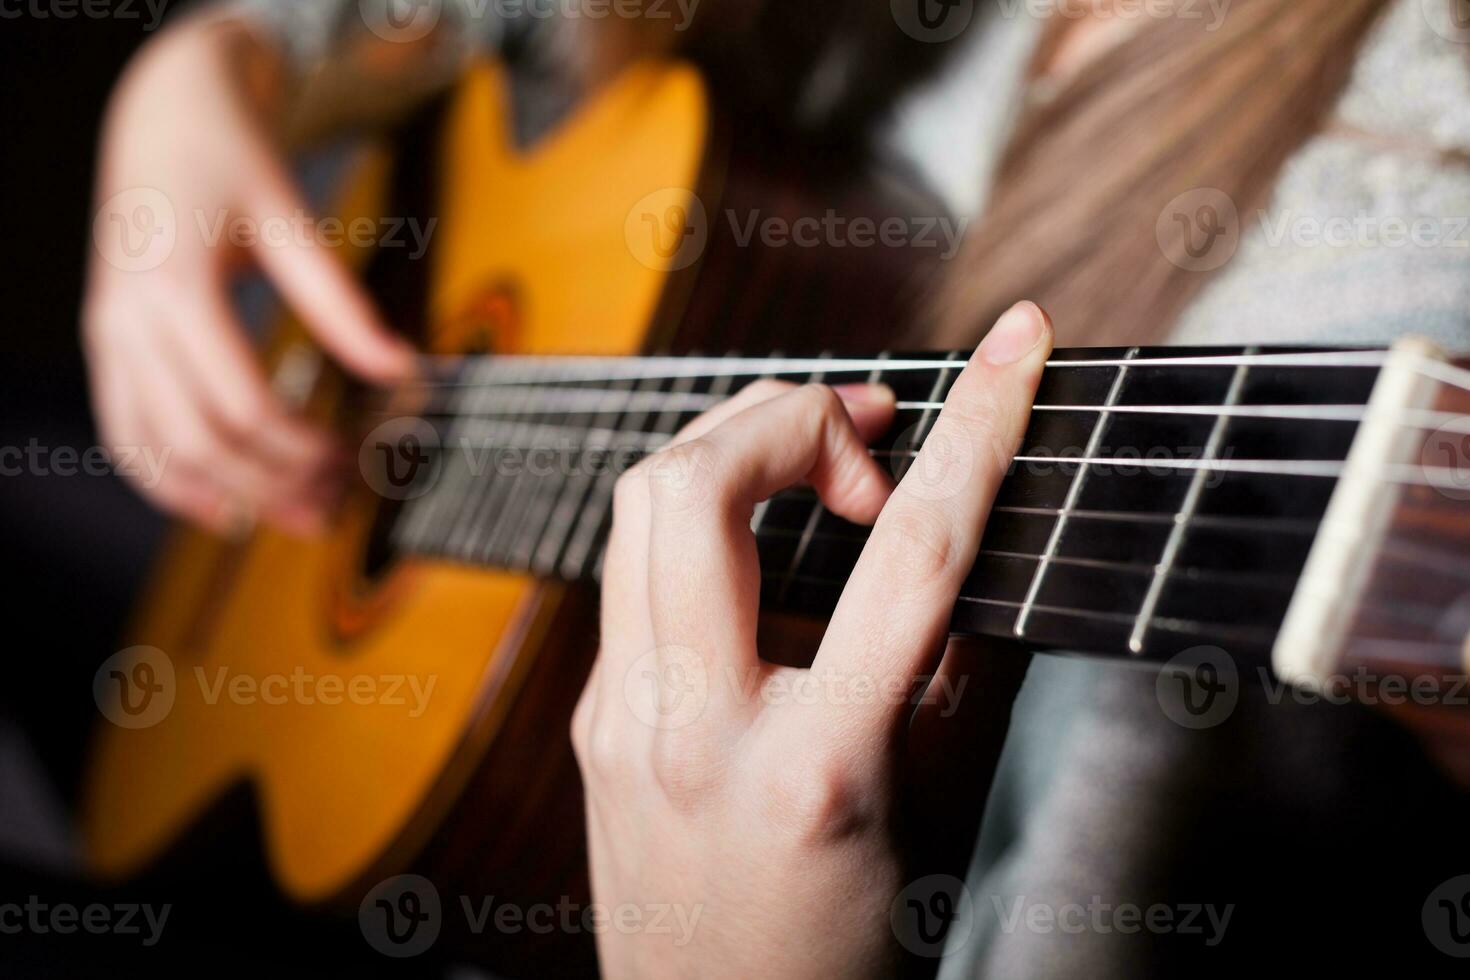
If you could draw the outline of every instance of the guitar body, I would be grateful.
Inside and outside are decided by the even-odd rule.
[[[494,895],[502,902],[585,900],[580,789],[565,729],[596,646],[596,596],[584,587],[544,584],[529,577],[422,559],[375,560],[374,541],[390,503],[358,481],[328,534],[302,541],[261,529],[234,543],[181,528],[173,538],[130,633],[131,648],[110,666],[121,710],[100,728],[84,790],[84,841],[93,868],[106,879],[128,879],[160,864],[186,835],[215,845],[206,819],[220,801],[242,791],[252,803],[265,866],[282,894],[298,906],[355,910],[363,895],[386,876],[413,871],[428,875],[445,895]],[[737,334],[732,325],[757,322],[773,336],[816,319],[835,326],[827,340],[859,347],[894,329],[895,290],[914,270],[874,276],[883,255],[846,261],[784,317],[768,315],[796,281],[816,280],[814,257],[731,245],[729,231],[708,220],[691,257],[683,248],[693,195],[740,193],[739,153],[723,153],[702,78],[686,64],[637,65],[588,99],[531,148],[517,148],[512,132],[509,74],[498,65],[480,66],[456,92],[433,128],[438,146],[400,149],[432,164],[434,230],[429,260],[416,263],[421,289],[416,327],[430,352],[633,354],[649,348],[764,342],[761,333]],[[309,411],[351,430],[349,385],[325,371],[309,388]],[[342,214],[393,214],[388,166],[379,160]],[[523,934],[515,942],[543,945],[584,968],[592,965],[590,941]],[[317,361],[299,328],[287,325],[272,347],[278,365]],[[794,195],[759,191],[767,214],[795,206]],[[497,937],[483,958],[504,964],[512,941]],[[513,962],[525,969],[533,954],[516,947]],[[821,330],[808,327],[803,342],[822,342]],[[744,148],[745,159],[782,151]],[[833,189],[824,209],[848,193]]]

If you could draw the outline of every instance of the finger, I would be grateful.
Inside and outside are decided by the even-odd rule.
[[[234,440],[250,446],[285,469],[317,477],[330,467],[340,451],[331,436],[286,410],[265,377],[258,358],[228,298],[218,286],[209,285],[181,299],[177,308],[167,313],[161,329],[169,344],[163,355],[179,363],[180,381],[192,388],[196,399]]]
[[[719,402],[699,415],[678,431],[665,448],[681,444],[701,437],[729,419],[750,407],[770,400],[792,390],[797,386],[793,383],[776,379],[762,378],[751,382],[734,395]]]
[[[226,494],[201,473],[179,463],[162,469],[157,481],[146,492],[149,499],[162,509],[188,522],[220,535],[228,534],[234,529],[239,511],[228,498]]]
[[[119,338],[126,336],[121,329],[99,329],[88,331],[88,361],[99,440],[107,450],[115,473],[152,505],[169,513],[213,530],[222,530],[222,515],[218,493],[206,484],[181,478],[169,469],[168,454],[154,441],[145,420],[135,388],[136,378],[127,367],[128,359]],[[154,468],[124,464],[124,460],[155,460]]]
[[[404,380],[412,375],[415,359],[412,347],[387,329],[364,290],[330,248],[314,240],[260,246],[253,253],[266,274],[307,328],[336,359],[360,377],[383,384]],[[293,217],[308,211],[286,175],[277,173],[267,180],[256,200],[247,203],[257,220]]]
[[[596,716],[589,729],[611,717],[631,711],[635,717],[650,717],[645,713],[651,702],[627,703],[628,698],[645,698],[645,686],[628,682],[626,675],[642,657],[651,653],[656,646],[650,612],[648,560],[651,504],[646,480],[632,470],[615,484],[613,496],[613,518],[604,560],[600,616],[602,643],[598,653],[597,674],[602,679],[588,714]]]
[[[99,439],[109,453],[117,474],[154,507],[218,533],[227,529],[228,517],[221,493],[207,481],[187,472],[179,462],[171,464],[167,448],[156,441],[142,409],[138,392],[139,378],[131,353],[139,347],[145,327],[124,316],[106,315],[89,316],[84,335]],[[124,459],[146,459],[154,461],[154,466],[121,465]]]
[[[701,438],[660,453],[644,463],[651,503],[649,579],[659,589],[652,602],[654,631],[659,647],[696,651],[707,668],[744,671],[757,665],[755,642],[759,588],[759,566],[750,522],[755,503],[805,479],[831,511],[856,522],[872,522],[893,486],[886,472],[873,460],[843,401],[830,388],[809,384],[737,413]],[[871,418],[893,414],[892,392],[878,391],[862,411]]]
[[[603,582],[601,661],[611,665],[605,673],[616,680],[602,684],[589,713],[593,729],[618,712],[629,713],[655,727],[678,720],[663,718],[655,702],[667,692],[666,704],[680,695],[677,690],[662,691],[660,684],[674,685],[677,676],[699,668],[685,656],[679,664],[661,663],[650,609],[650,549],[652,499],[645,471],[635,471],[618,483],[614,493],[614,518],[605,560]],[[788,382],[758,381],[688,424],[673,445],[681,445],[710,432],[740,414],[798,389]],[[893,393],[884,386],[855,385],[841,389],[868,430],[863,439],[872,438],[892,420]],[[650,676],[658,683],[644,683]]]
[[[633,637],[651,644],[651,627],[646,613],[648,606],[648,553],[652,505],[646,471],[637,471],[617,484],[614,494],[614,517],[604,565],[603,636]],[[790,382],[760,379],[690,422],[665,449],[671,448],[701,437],[744,411],[796,390]],[[848,412],[864,419],[868,439],[876,436],[880,423],[873,420],[884,415],[891,421],[893,396],[886,386],[853,385],[834,389],[840,396],[845,395],[853,407]],[[640,644],[614,643],[615,650]]]
[[[247,508],[295,533],[312,533],[319,528],[328,492],[323,478],[307,470],[282,467],[252,450],[250,444],[233,440],[216,422],[207,406],[198,401],[198,391],[175,377],[159,376],[159,365],[170,365],[168,351],[133,366],[134,378],[147,379],[138,385],[138,402],[153,444],[168,448],[181,464],[202,474],[237,508]]]
[[[861,678],[883,690],[906,690],[914,677],[926,671],[942,652],[958,590],[973,564],[985,522],[996,493],[1022,437],[1040,376],[1051,347],[1052,331],[1044,313],[1032,303],[1020,303],[1003,314],[954,383],[939,416],[914,463],[888,501],[842,595],[812,669],[835,676]],[[855,741],[891,737],[905,717],[906,701],[856,700],[813,713],[829,739],[833,730],[845,731]]]
[[[745,410],[795,390],[798,386],[793,382],[764,378],[752,382],[736,394],[705,411],[680,430],[665,448],[681,444],[701,437]],[[893,392],[885,385],[847,384],[834,386],[832,390],[848,405],[849,412],[865,441],[869,441],[881,434],[881,429],[891,422],[892,412],[885,409],[884,402],[893,403]]]

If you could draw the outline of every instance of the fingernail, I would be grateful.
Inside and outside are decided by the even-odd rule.
[[[832,386],[833,390],[845,403],[877,406],[894,403],[896,397],[892,389],[886,384],[851,383]]]
[[[1039,307],[1027,300],[1016,304],[1003,314],[982,341],[979,351],[984,360],[995,365],[1008,365],[1019,361],[1034,349],[1040,341],[1046,329],[1046,317]]]

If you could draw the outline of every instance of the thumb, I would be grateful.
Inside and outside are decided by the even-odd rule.
[[[314,226],[308,223],[305,240],[289,237],[281,245],[263,245],[255,250],[255,256],[268,278],[311,333],[331,355],[351,371],[368,380],[380,383],[399,381],[413,374],[415,355],[413,347],[386,327],[365,291],[331,249],[316,239]],[[286,174],[274,175],[253,202],[246,207],[256,221],[291,219],[310,212]]]

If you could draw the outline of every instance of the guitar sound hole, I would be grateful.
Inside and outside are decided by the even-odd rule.
[[[377,583],[395,563],[399,556],[391,541],[392,531],[403,506],[401,501],[381,500],[375,510],[361,554],[361,576],[368,583]]]

